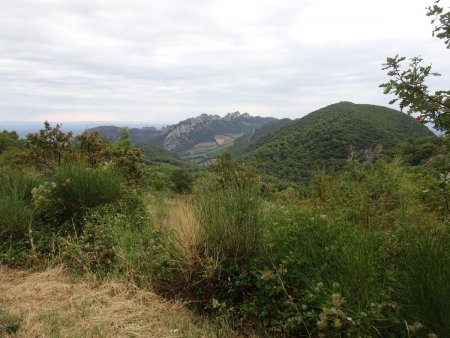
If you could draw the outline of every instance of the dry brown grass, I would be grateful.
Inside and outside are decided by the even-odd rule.
[[[173,206],[168,214],[168,219],[166,224],[168,236],[167,241],[171,249],[176,261],[176,263],[181,270],[188,274],[192,268],[196,267],[200,262],[200,258],[198,250],[201,238],[200,235],[200,226],[192,211],[192,207],[185,201],[180,201],[175,205]]]
[[[21,315],[21,325],[15,337],[181,337],[208,337],[216,335],[206,325],[201,328],[194,324],[192,315],[178,302],[170,302],[163,299],[151,292],[142,290],[130,284],[114,282],[82,281],[75,281],[66,276],[62,268],[55,268],[42,272],[34,273],[0,268],[0,306]]]

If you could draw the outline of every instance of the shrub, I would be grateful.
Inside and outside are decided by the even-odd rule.
[[[428,220],[424,215],[424,208],[420,202],[420,187],[414,184],[416,178],[404,167],[397,161],[390,163],[379,161],[372,165],[360,165],[352,162],[348,171],[334,177],[319,173],[312,179],[310,187],[310,195],[313,203],[318,211],[344,221],[365,226],[375,226],[379,228],[388,228],[398,224],[408,224],[421,219]]]
[[[33,190],[33,200],[36,211],[39,218],[42,222],[53,227],[59,228],[65,223],[72,220],[72,224],[66,226],[72,227],[80,224],[81,215],[86,209],[95,207],[99,205],[115,202],[122,196],[124,189],[118,176],[115,171],[107,167],[95,169],[91,168],[87,168],[81,164],[76,163],[58,169],[46,182]]]
[[[79,273],[94,273],[100,276],[106,276],[119,275],[131,278],[141,283],[148,283],[151,279],[153,267],[157,262],[157,253],[160,249],[160,242],[158,234],[152,226],[151,220],[147,214],[144,206],[136,208],[132,212],[126,202],[119,202],[114,204],[102,205],[89,210],[83,218],[83,229],[80,235],[75,234],[65,238],[60,238],[60,255],[57,259],[62,261],[73,271]],[[136,201],[132,203],[136,206]]]
[[[23,174],[15,172],[11,173],[0,172],[0,238],[2,242],[13,242],[27,238],[28,227],[33,218],[33,214],[31,204],[31,191],[36,182],[33,178],[28,177]]]

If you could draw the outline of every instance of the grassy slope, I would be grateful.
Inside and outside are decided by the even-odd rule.
[[[242,155],[244,160],[267,174],[296,181],[306,181],[315,170],[322,169],[333,171],[340,170],[345,167],[347,159],[353,151],[358,151],[373,148],[380,143],[384,148],[389,148],[411,137],[427,136],[432,135],[431,131],[424,126],[417,123],[413,118],[395,110],[380,106],[356,104],[348,102],[341,102],[318,110],[300,119],[291,122],[280,128],[276,132],[267,135],[248,146],[249,152]]]

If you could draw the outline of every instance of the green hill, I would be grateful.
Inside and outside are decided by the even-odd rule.
[[[293,121],[287,118],[278,120],[274,120],[246,133],[234,141],[232,145],[229,149],[233,155],[239,155],[249,151],[256,148],[260,145],[264,144],[265,140],[271,137],[282,127]]]
[[[295,120],[262,137],[247,145],[248,151],[240,156],[243,161],[254,166],[264,173],[283,179],[287,179],[298,182],[306,182],[314,171],[321,169],[331,172],[342,170],[346,165],[348,157],[352,154],[368,153],[377,146],[377,150],[390,148],[411,137],[432,136],[432,132],[425,126],[417,123],[415,119],[398,111],[386,107],[346,102],[340,102],[315,111],[300,119]]]
[[[175,155],[166,150],[160,148],[151,144],[140,144],[136,146],[141,150],[146,164],[154,167],[157,166],[163,166],[176,167],[186,169],[197,169],[196,164],[186,161]]]

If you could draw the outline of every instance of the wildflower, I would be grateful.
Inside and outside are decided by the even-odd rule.
[[[317,283],[317,284],[315,288],[315,291],[318,292],[323,288],[324,284],[321,282]]]
[[[342,305],[343,301],[343,299],[339,293],[334,293],[331,295],[332,303],[335,307],[340,307]]]
[[[272,279],[273,276],[273,272],[269,270],[266,270],[261,273],[261,279],[264,280],[268,280]]]
[[[429,338],[438,338],[438,336],[434,333],[430,333],[426,336]]]
[[[317,320],[317,327],[319,330],[323,330],[327,329],[328,325],[327,320],[326,318],[322,319],[321,318],[318,322]]]
[[[338,289],[340,286],[340,284],[336,282],[335,281],[332,285],[332,286],[334,289]]]
[[[423,326],[420,322],[416,322],[412,325],[408,325],[408,331],[412,333],[416,332],[422,329],[423,327]]]
[[[336,318],[334,321],[334,326],[335,328],[339,328],[343,325],[342,324],[339,318]]]
[[[212,301],[212,307],[215,308],[219,307],[220,305],[220,304],[217,299],[213,298]]]

